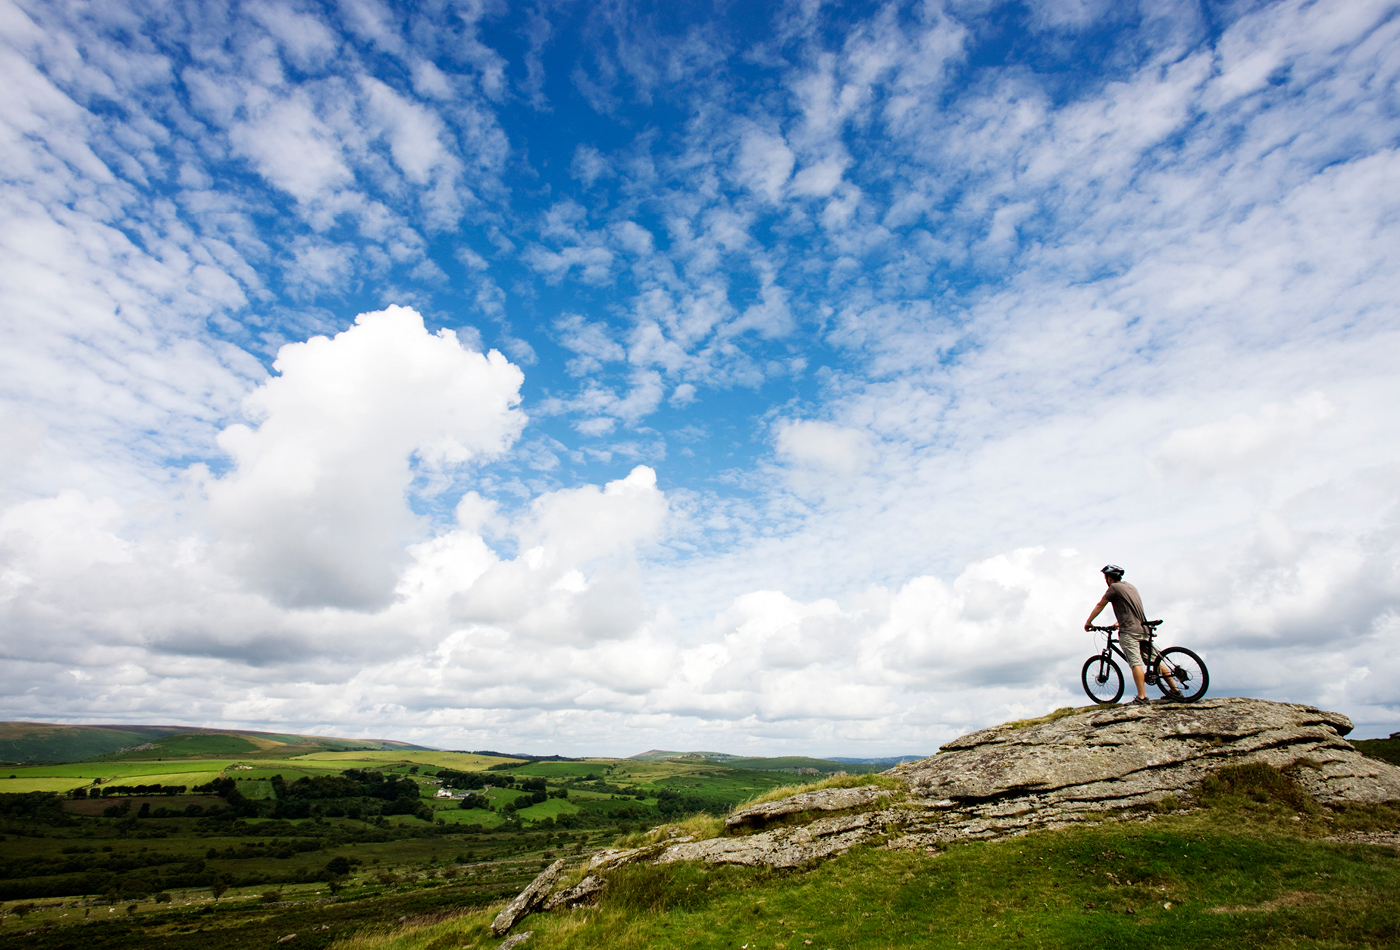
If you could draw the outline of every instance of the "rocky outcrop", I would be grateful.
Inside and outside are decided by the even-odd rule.
[[[746,827],[761,827],[776,819],[812,812],[825,811],[842,811],[860,808],[868,808],[881,798],[891,796],[890,790],[875,785],[852,788],[830,788],[804,792],[776,801],[764,803],[732,812],[725,821],[726,828],[732,831]]]
[[[543,905],[543,910],[548,911],[565,907],[572,909],[594,901],[606,888],[607,880],[595,875],[588,875],[573,886],[562,888],[551,894]]]
[[[1298,765],[1294,776],[1319,802],[1372,802],[1400,799],[1400,768],[1363,756],[1342,738],[1353,729],[1347,717],[1308,706],[1227,697],[1184,705],[1091,707],[1063,717],[1001,726],[969,734],[945,745],[938,755],[890,770],[910,785],[910,806],[902,846],[936,845],[956,838],[996,836],[1036,826],[1059,826],[1121,808],[1154,804],[1169,797],[1187,798],[1210,771],[1230,763],[1262,762],[1279,767]]]
[[[740,837],[723,837],[674,844],[664,849],[653,861],[659,864],[692,860],[715,864],[793,868],[830,857],[881,834],[892,812],[875,811],[817,819],[810,823]]]
[[[728,817],[724,836],[701,840],[673,835],[642,848],[602,850],[590,859],[588,878],[550,895],[562,875],[562,860],[544,872],[496,918],[492,931],[504,933],[532,909],[574,907],[598,897],[610,870],[636,863],[664,864],[681,861],[792,868],[833,857],[857,845],[883,842],[891,848],[938,848],[956,840],[993,837],[1102,819],[1115,810],[1154,805],[1175,798],[1185,806],[1208,773],[1225,765],[1258,762],[1288,769],[1320,803],[1400,801],[1400,767],[1362,756],[1343,738],[1353,727],[1347,717],[1308,706],[1227,697],[1183,705],[1088,707],[974,732],[946,744],[937,755],[886,772],[907,788],[900,794],[879,785],[814,790],[736,811]]]
[[[542,872],[496,916],[489,929],[497,936],[507,933],[517,922],[542,905],[562,875],[566,863],[564,859],[558,859]]]

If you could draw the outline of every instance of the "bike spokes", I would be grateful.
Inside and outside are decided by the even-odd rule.
[[[1180,691],[1183,699],[1188,702],[1195,701],[1205,694],[1209,683],[1209,676],[1207,668],[1199,656],[1189,649],[1178,647],[1173,647],[1163,651],[1160,656],[1161,665],[1170,671],[1170,676],[1160,676],[1158,685],[1163,693],[1170,694],[1172,688],[1171,681],[1175,680],[1175,688]]]
[[[1116,703],[1123,693],[1124,679],[1120,667],[1110,658],[1103,655],[1097,655],[1086,660],[1081,672],[1081,681],[1087,695],[1095,702],[1101,704],[1109,704]]]

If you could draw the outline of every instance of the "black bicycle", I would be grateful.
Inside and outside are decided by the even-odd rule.
[[[1146,621],[1148,635],[1139,643],[1148,685],[1156,685],[1166,696],[1178,689],[1184,702],[1194,702],[1203,696],[1208,688],[1209,678],[1207,667],[1197,654],[1185,647],[1173,647],[1158,651],[1154,641],[1157,627],[1164,621]],[[1113,654],[1126,658],[1115,636],[1117,625],[1093,626],[1088,629],[1107,634],[1104,650],[1085,661],[1081,674],[1083,689],[1095,703],[1106,705],[1117,703],[1124,693],[1125,680],[1122,670],[1113,658]]]

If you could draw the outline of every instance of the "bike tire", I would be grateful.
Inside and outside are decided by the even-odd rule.
[[[1084,664],[1081,673],[1081,683],[1087,695],[1096,703],[1102,705],[1116,704],[1123,694],[1125,682],[1121,669],[1112,658],[1101,654],[1090,657]]]
[[[1160,662],[1166,664],[1172,675],[1181,685],[1181,693],[1185,702],[1193,702],[1205,695],[1209,685],[1209,673],[1204,661],[1195,653],[1187,648],[1172,647],[1162,651],[1159,655]],[[1159,675],[1158,687],[1165,695],[1172,687]]]

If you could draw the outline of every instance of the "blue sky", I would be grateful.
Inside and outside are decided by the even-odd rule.
[[[1207,655],[1217,691],[1324,705],[1352,716],[1367,736],[1400,729],[1396,399],[1400,16],[1394,3],[950,3],[706,5],[435,3],[34,3],[0,2],[0,221],[0,430],[0,636],[5,718],[219,724],[403,738],[447,747],[628,754],[653,747],[840,754],[925,752],[969,729],[1079,701],[1076,670],[1095,643],[1079,629],[1100,590],[1099,565],[1123,563],[1168,636]]]

